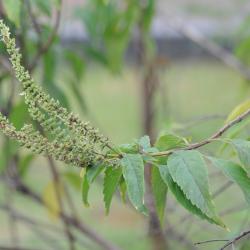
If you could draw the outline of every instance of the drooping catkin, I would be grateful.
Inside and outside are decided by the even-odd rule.
[[[18,141],[24,146],[31,149],[35,153],[51,155],[56,159],[82,167],[89,166],[101,161],[105,161],[105,152],[109,143],[108,139],[99,132],[99,130],[91,126],[89,122],[84,122],[76,115],[67,111],[59,102],[52,98],[42,90],[41,86],[37,85],[32,78],[27,70],[21,64],[22,57],[16,45],[15,39],[10,37],[9,28],[0,19],[0,35],[1,39],[5,45],[13,68],[17,79],[22,83],[23,89],[23,94],[30,114],[32,119],[39,123],[47,137],[42,133],[36,131],[32,125],[26,125],[19,131],[2,115],[0,115],[0,129],[8,136]]]

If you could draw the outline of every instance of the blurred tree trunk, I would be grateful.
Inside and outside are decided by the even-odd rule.
[[[155,140],[155,123],[154,100],[155,94],[157,90],[158,84],[158,80],[157,67],[154,53],[150,55],[145,39],[149,34],[143,29],[139,22],[139,32],[137,48],[138,56],[138,63],[142,71],[141,86],[141,106],[143,134],[149,135],[152,144]],[[167,250],[167,244],[156,209],[154,197],[152,191],[151,178],[152,174],[151,172],[152,168],[149,164],[145,166],[146,198],[146,204],[148,208],[149,212],[148,221],[148,233],[151,240],[152,250]],[[141,13],[143,16],[143,8]]]

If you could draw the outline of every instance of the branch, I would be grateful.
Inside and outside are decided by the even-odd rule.
[[[0,246],[0,250],[38,250],[36,249],[23,248],[17,247],[12,247]]]
[[[250,230],[248,231],[246,231],[242,233],[238,236],[236,237],[232,240],[227,243],[221,248],[219,249],[222,250],[223,250],[227,248],[227,247],[232,245],[243,238],[250,234]]]
[[[227,242],[230,240],[216,239],[211,239],[213,240],[208,240],[194,243],[194,245],[200,245],[209,243],[220,242]]]
[[[223,241],[228,242],[219,250],[223,250],[227,248],[227,247],[232,245],[243,238],[250,234],[250,230],[248,231],[246,231],[242,233],[238,236],[231,240],[216,239],[204,241],[195,243],[194,245],[200,245],[208,243],[218,242],[222,242]]]
[[[28,68],[31,72],[36,66],[38,62],[42,55],[46,53],[49,49],[53,43],[56,37],[59,27],[61,16],[61,12],[62,4],[60,0],[60,6],[58,6],[56,12],[55,23],[53,27],[52,31],[46,43],[41,45],[38,50],[33,60],[29,66]],[[34,24],[34,21],[33,22]]]
[[[108,250],[120,250],[122,249],[107,240],[103,238],[81,221],[77,220],[77,219],[67,215],[66,214],[61,212],[61,216],[63,216],[68,223],[73,227],[90,239],[98,245],[103,249]],[[16,180],[12,180],[12,185],[14,185],[17,191],[28,197],[37,203],[43,206],[45,206],[45,205],[42,199],[38,194],[34,192],[19,179],[14,179]]]
[[[249,68],[238,59],[238,58],[228,51],[221,46],[211,40],[210,40],[205,37],[197,30],[193,27],[188,26],[183,20],[179,19],[176,20],[171,22],[170,25],[171,26],[185,37],[197,44],[201,47],[220,60],[230,67],[239,72],[246,80],[250,80],[250,72]],[[174,18],[171,19],[174,20]]]
[[[65,211],[63,202],[61,194],[58,186],[57,185],[61,183],[59,175],[56,168],[55,164],[53,160],[50,156],[47,156],[48,160],[50,171],[52,175],[53,180],[55,183],[55,192],[57,201],[61,210],[60,217],[63,223],[66,236],[68,239],[69,245],[69,249],[71,250],[75,250],[75,238],[72,232],[71,231],[70,226],[68,222],[62,215],[64,212]]]
[[[249,108],[246,112],[239,116],[238,117],[227,124],[220,129],[210,137],[200,142],[194,143],[187,146],[188,147],[178,149],[179,151],[180,149],[185,150],[191,150],[199,148],[212,142],[220,137],[228,130],[235,125],[239,123],[243,120],[250,116],[250,110]],[[152,156],[166,156],[171,154],[178,150],[177,149],[172,150],[166,151],[165,151],[149,154]]]

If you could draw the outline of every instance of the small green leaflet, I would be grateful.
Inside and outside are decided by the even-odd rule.
[[[151,147],[150,140],[149,136],[144,136],[142,137],[138,140],[138,142],[140,149],[142,149],[145,154],[143,154],[143,157],[142,155],[144,162],[146,162],[152,164],[157,160],[153,157],[148,154],[150,153],[154,153],[158,152],[158,149],[154,147]]]
[[[18,28],[20,25],[20,20],[21,4],[21,0],[3,0],[2,2],[8,18],[9,18],[10,22],[11,20]]]
[[[170,174],[172,178],[178,185],[182,190],[187,198],[192,202],[192,204],[199,208],[207,217],[212,218],[216,218],[217,216],[215,211],[213,202],[209,191],[208,176],[206,164],[202,156],[199,152],[195,150],[189,151],[185,151],[181,150],[176,152],[169,156],[167,163],[168,168]]]
[[[239,139],[235,140],[230,141],[236,150],[238,154],[239,158],[246,170],[249,176],[250,174],[250,141],[240,140],[242,139]]]
[[[104,168],[104,166],[98,165],[94,165],[96,166],[88,167],[86,170],[86,174],[84,176],[82,183],[82,200],[85,206],[89,207],[88,196],[90,185],[101,172]]]
[[[185,139],[173,134],[167,133],[162,133],[158,138],[154,146],[159,150],[161,151],[165,151],[177,148],[181,148],[187,145]],[[163,165],[166,163],[167,159],[167,157],[165,156],[158,158],[158,163]]]
[[[250,123],[250,117],[249,117],[245,119],[239,123],[234,125],[230,130],[226,132],[226,138],[229,139],[233,139],[240,136],[238,135],[243,132]],[[219,152],[222,153],[228,146],[229,145],[228,142],[224,142],[226,143],[222,143],[221,148],[220,146]]]
[[[138,153],[139,149],[138,145],[135,143],[131,143],[133,144],[124,144],[120,145],[118,149],[122,152],[124,153],[128,153],[133,154]]]
[[[136,209],[141,212],[146,212],[146,209],[144,205],[144,165],[143,160],[141,155],[137,154],[125,154],[121,161],[123,174],[126,184],[127,188],[128,196],[130,200]]]
[[[162,178],[168,186],[168,187],[179,203],[190,212],[198,216],[202,219],[206,219],[207,221],[211,223],[216,224],[224,228],[226,228],[226,227],[222,221],[217,217],[211,218],[205,215],[199,208],[192,204],[192,203],[185,195],[179,186],[173,180],[169,172],[167,165],[158,165]]]
[[[151,148],[150,140],[149,136],[145,136],[141,137],[138,141],[138,143],[140,146],[141,147],[145,150]]]
[[[249,99],[235,107],[232,112],[231,112],[227,118],[226,123],[228,123],[235,119],[241,115],[245,112],[250,109],[250,99]]]
[[[159,171],[158,167],[154,166],[152,166],[152,178],[151,176],[152,191],[154,196],[156,208],[157,210],[158,216],[161,222],[163,222],[165,209],[166,204],[167,192],[168,189],[166,183],[163,181]]]
[[[110,213],[109,212],[110,206],[112,199],[113,196],[116,190],[122,175],[122,170],[121,168],[117,168],[107,167],[105,171],[104,184],[103,193],[104,197],[104,201],[106,210],[106,214]]]
[[[239,165],[233,162],[221,159],[217,159],[212,157],[207,157],[212,163],[215,166],[221,170],[227,177],[238,185],[242,191],[248,204],[250,205],[250,179],[247,175],[247,172]]]
[[[173,134],[167,133],[160,135],[156,142],[154,146],[160,150],[168,150],[176,148],[179,148],[187,146],[187,143],[184,138],[178,136]]]

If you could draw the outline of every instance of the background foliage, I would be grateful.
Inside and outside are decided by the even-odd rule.
[[[145,133],[142,128],[140,118],[141,108],[140,85],[141,79],[148,79],[147,72],[155,65],[162,85],[155,98],[155,131],[164,130],[163,137],[178,133],[188,141],[204,139],[224,123],[226,116],[237,104],[241,103],[249,97],[249,84],[238,75],[220,63],[208,60],[190,61],[172,61],[170,66],[163,60],[163,68],[168,70],[158,71],[162,62],[157,56],[154,42],[150,35],[151,20],[154,14],[154,4],[151,0],[144,5],[132,0],[122,7],[122,3],[115,1],[90,1],[82,8],[75,11],[76,18],[84,23],[89,42],[76,46],[64,45],[57,34],[60,17],[61,1],[13,1],[2,1],[3,8],[1,15],[11,28],[11,32],[17,39],[23,58],[24,65],[31,70],[37,81],[64,106],[79,113],[83,117],[89,119],[117,143],[127,143]],[[6,244],[16,244],[27,247],[37,245],[53,247],[54,241],[47,238],[59,239],[60,248],[69,248],[67,238],[71,235],[68,231],[67,222],[59,217],[61,212],[77,215],[83,224],[87,224],[112,242],[126,249],[149,249],[148,239],[145,235],[146,220],[115,198],[111,209],[110,203],[117,181],[121,174],[121,170],[105,170],[104,185],[104,199],[106,210],[111,212],[109,217],[104,217],[103,198],[100,190],[102,178],[97,177],[95,172],[84,174],[84,183],[91,188],[88,202],[86,193],[83,197],[85,205],[91,204],[91,209],[82,208],[81,201],[79,170],[56,162],[55,168],[51,167],[51,160],[35,156],[28,151],[19,149],[16,143],[2,136],[1,143],[1,190],[1,207],[3,211],[9,210],[8,217],[4,211],[1,216],[3,221],[1,243]],[[213,204],[207,203],[189,192],[198,188],[194,186],[179,189],[183,184],[174,167],[179,158],[197,158],[200,162],[199,167],[205,168],[199,152],[188,153],[180,152],[171,156],[168,170],[159,165],[152,174],[156,184],[153,191],[156,196],[157,211],[164,225],[164,232],[171,246],[180,249],[196,249],[192,242],[215,237],[232,237],[240,231],[247,228],[249,213],[242,197],[249,201],[248,193],[249,189],[246,172],[238,166],[239,162],[234,151],[224,143],[207,147],[201,152],[216,155],[219,151],[222,158],[237,160],[235,164],[208,158],[216,168],[209,168],[212,192],[220,214],[232,231],[229,233],[189,215],[177,204],[173,196],[186,208],[196,214],[219,224],[212,208]],[[20,86],[15,80],[4,50],[1,46],[1,110],[18,129],[26,122],[30,120],[26,107],[20,95]],[[23,214],[28,210],[34,211],[33,218],[40,223],[52,223],[63,229],[63,233],[48,232],[49,225],[45,230],[45,234],[19,222],[20,216],[15,216],[16,212]],[[124,57],[134,33],[140,34],[137,62],[132,65],[125,64]],[[136,167],[143,168],[141,156],[128,154],[123,160],[123,164],[128,166],[124,176],[131,180],[131,173]],[[140,210],[144,211],[141,197],[144,189],[137,178],[137,187],[127,187],[130,200]],[[234,139],[232,143],[239,155],[239,158],[248,172],[249,158],[243,153],[248,151],[249,142]],[[228,132],[227,137],[249,139],[249,119]],[[248,64],[248,38],[247,24],[242,29],[246,37],[240,43],[236,50],[236,55]],[[76,233],[76,248],[96,249],[92,240],[98,244],[98,240],[86,233],[84,239]],[[25,184],[41,197],[46,209],[30,201],[19,183]],[[229,122],[249,108],[249,102],[245,102],[227,118]],[[162,150],[168,150],[172,146],[165,143],[168,137],[155,143]],[[161,181],[160,174],[173,194],[168,196],[168,206],[164,209],[165,203],[166,185]],[[206,184],[207,180],[203,179],[204,187],[203,195],[208,196]],[[124,195],[124,182],[120,182],[120,192]],[[187,204],[185,197],[190,195],[191,204]],[[65,186],[61,187],[56,178],[60,178]],[[166,208],[167,216],[163,222],[163,212]],[[58,192],[63,202],[63,207],[58,198]],[[193,175],[188,182],[193,185]],[[230,184],[235,181],[240,188]],[[233,201],[228,200],[228,196],[234,196]],[[186,234],[186,227],[190,228],[190,232]],[[186,169],[180,164],[181,172]],[[180,139],[177,145],[185,143]],[[229,177],[229,183],[222,173]],[[201,211],[191,205],[198,205]],[[123,150],[128,150],[128,146],[123,146]],[[219,190],[224,190],[223,194],[219,195]],[[244,195],[238,195],[241,189]],[[203,249],[211,249],[208,245]],[[136,176],[142,179],[142,174]]]

